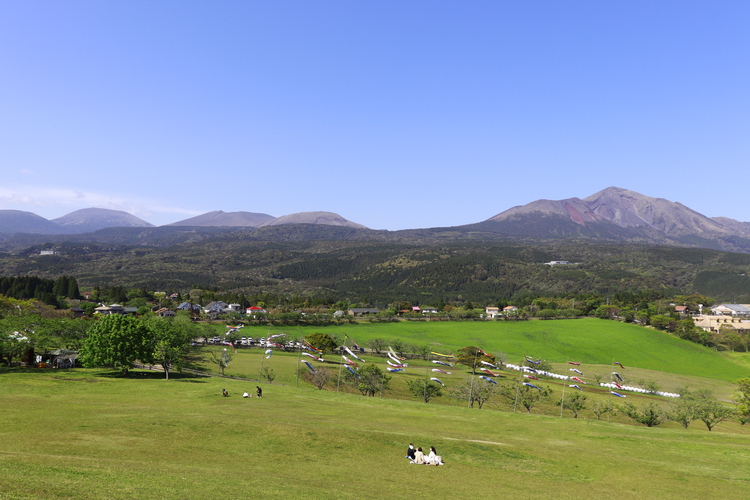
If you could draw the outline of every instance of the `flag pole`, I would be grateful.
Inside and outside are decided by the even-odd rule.
[[[562,419],[563,415],[564,403],[565,394],[565,390],[567,383],[566,384],[567,381],[563,379],[562,389],[561,408],[560,416]],[[566,355],[566,369],[567,367],[567,363],[569,360]]]
[[[476,348],[475,351],[475,356],[474,363],[472,367],[472,376],[470,380],[470,390],[469,401],[467,407],[471,407],[471,405],[473,398],[473,385],[475,373],[476,365],[479,349],[480,348]]]
[[[516,395],[514,403],[514,410],[513,408],[514,414],[516,411],[519,394],[521,382],[523,375],[524,370],[520,370],[519,373],[519,379],[517,383],[517,388]],[[523,363],[525,362],[525,357],[522,361],[520,366],[523,367]]]
[[[299,343],[298,350],[298,360],[297,365],[296,384],[296,388],[300,387],[299,386],[299,376],[300,368],[299,364],[301,360],[302,347],[302,343],[301,341],[297,343]],[[299,331],[299,326],[298,329]]]
[[[613,359],[610,371],[610,378],[608,400],[608,422],[611,423],[611,412],[612,414],[611,407],[612,385],[613,377],[612,379],[614,367],[614,357]]]
[[[339,392],[340,383],[341,377],[341,372],[343,363],[341,358],[343,357],[343,353],[342,355],[343,350],[341,348],[340,350],[339,369],[338,373],[337,388],[337,392]],[[344,347],[346,347],[346,340],[349,336],[345,336],[344,343]]]

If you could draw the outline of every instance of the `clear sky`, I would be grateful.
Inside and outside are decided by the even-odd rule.
[[[462,225],[484,220],[511,207],[540,199],[583,198],[612,185],[680,202],[704,214],[750,221],[748,178],[750,170],[750,1],[718,1],[395,1],[51,1],[11,0],[0,3],[0,209],[27,210],[51,219],[81,208],[98,207],[125,210],[159,226],[213,210],[259,212],[277,216],[306,211],[330,211],[376,230]]]

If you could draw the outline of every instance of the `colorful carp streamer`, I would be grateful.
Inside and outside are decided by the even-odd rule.
[[[523,367],[524,369],[533,373],[537,373],[539,372],[535,369],[530,367]]]
[[[273,350],[272,349],[268,349],[265,351],[266,357],[266,359],[270,358],[272,356],[273,352]]]
[[[409,366],[407,364],[395,363],[390,362],[392,361],[386,360],[387,364],[391,367],[398,368],[404,368]]]
[[[539,381],[537,380],[540,380],[536,377],[531,375],[524,374],[524,377],[530,379]]]
[[[357,378],[361,379],[361,376],[349,366],[346,366],[347,370],[357,377]]]
[[[445,386],[445,384],[437,378],[433,377],[429,379],[438,383],[443,386]]]
[[[235,347],[232,343],[227,341],[224,341],[220,344],[225,345],[232,347],[235,353],[237,352]]]
[[[312,373],[317,373],[317,372],[309,362],[305,360],[301,360],[302,363],[306,364],[308,368],[309,368]]]
[[[586,384],[586,382],[585,382],[579,378],[577,377],[571,377],[571,379],[576,381],[580,383]]]
[[[344,351],[345,350],[353,357],[361,362],[365,362],[364,360],[360,358],[349,349],[350,348],[344,347]]]
[[[569,371],[573,371],[581,375],[583,375],[583,373],[579,370],[574,368],[570,368],[572,369],[569,369]]]
[[[321,349],[319,349],[313,346],[308,342],[307,341],[303,341],[304,345],[310,349],[316,352],[322,352]]]
[[[530,383],[526,382],[524,382],[523,385],[531,387],[537,389],[541,391],[541,388],[538,387]]]
[[[620,389],[624,389],[623,388],[619,383],[615,382],[613,382],[616,387]]]
[[[350,337],[346,334],[344,334],[346,338],[352,341],[354,347],[358,349],[360,349],[360,346]]]
[[[623,367],[622,363],[618,362],[614,362],[614,364],[618,365],[622,368],[624,369],[624,365]]]
[[[479,375],[481,376],[478,377],[487,381],[497,385],[497,382],[494,380],[488,377]]]
[[[309,357],[317,361],[321,362],[325,362],[326,361],[322,358],[309,353],[303,353],[305,352],[301,353],[301,354]]]
[[[494,377],[496,377],[499,375],[493,372],[488,369],[484,368],[481,368],[480,371],[482,371]]]
[[[389,350],[389,357],[395,358],[395,360],[400,361],[402,361],[406,359],[407,358],[401,358],[396,355],[396,353],[391,346],[388,346]]]
[[[579,362],[568,361],[568,365],[569,364],[577,366],[579,366],[582,364]]]
[[[539,361],[535,361],[527,357],[526,360],[527,362],[532,363],[536,365],[537,365],[541,362]]]
[[[386,369],[390,372],[404,372],[406,371],[402,368],[388,368]]]
[[[347,358],[346,356],[342,355],[343,360],[348,364],[356,368],[359,368],[357,364]]]
[[[453,363],[449,363],[438,360],[432,360],[432,363],[450,367],[454,366],[451,364]]]
[[[622,377],[621,377],[619,373],[615,372],[612,372],[612,374],[616,376],[621,382],[624,381]]]
[[[618,397],[624,398],[627,396],[618,393],[614,391],[610,391],[611,393],[612,394]]]
[[[443,374],[450,375],[452,374],[452,372],[448,372],[441,369],[435,368],[431,370],[434,372],[438,372]]]
[[[478,352],[485,356],[490,357],[490,355],[480,348],[477,348],[477,352]]]
[[[479,361],[483,364],[490,367],[495,369],[499,369],[495,364],[485,361]]]
[[[390,352],[389,351],[388,356],[389,358],[395,362],[399,364],[401,364],[403,360],[400,358],[399,358]]]
[[[281,337],[287,335],[283,333],[282,334],[278,334],[269,336],[267,340],[269,341],[275,338]]]
[[[451,354],[444,354],[435,352],[431,352],[431,354],[437,356],[447,358],[452,358],[455,357]]]
[[[579,389],[577,390],[582,391],[582,389],[579,385],[575,384],[571,385],[569,385],[569,387]]]

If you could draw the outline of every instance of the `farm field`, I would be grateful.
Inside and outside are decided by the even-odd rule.
[[[160,373],[134,371],[128,379],[104,370],[79,369],[66,371],[38,370],[0,372],[0,499],[72,498],[148,499],[153,498],[400,498],[429,496],[433,498],[495,498],[512,495],[528,498],[745,498],[750,481],[750,435],[736,426],[709,432],[695,424],[686,430],[676,426],[649,428],[613,422],[566,418],[423,403],[266,384],[263,399],[238,397],[254,383],[232,379],[178,377],[165,381]],[[446,461],[445,467],[412,466],[403,458],[409,441],[424,447],[434,445]],[[221,388],[229,390],[231,397],[221,397]]]

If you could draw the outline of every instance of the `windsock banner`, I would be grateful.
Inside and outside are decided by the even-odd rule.
[[[488,377],[479,375],[480,378],[497,385],[497,382],[494,380]]]
[[[443,386],[445,386],[445,384],[437,378],[433,377],[429,379],[438,383]]]
[[[270,358],[272,356],[273,352],[273,350],[272,349],[268,349],[265,351],[266,357],[266,359]]]
[[[455,357],[451,354],[444,354],[435,352],[431,352],[431,354],[437,356],[447,358],[452,358]]]
[[[365,362],[364,360],[360,358],[349,349],[350,348],[344,347],[345,350],[353,357],[361,362]]]
[[[431,370],[434,372],[437,372],[448,375],[451,375],[451,372],[447,372],[443,370],[435,368]]]
[[[312,373],[317,373],[317,372],[309,362],[305,360],[301,360],[302,363],[306,364],[308,368],[309,368]]]

